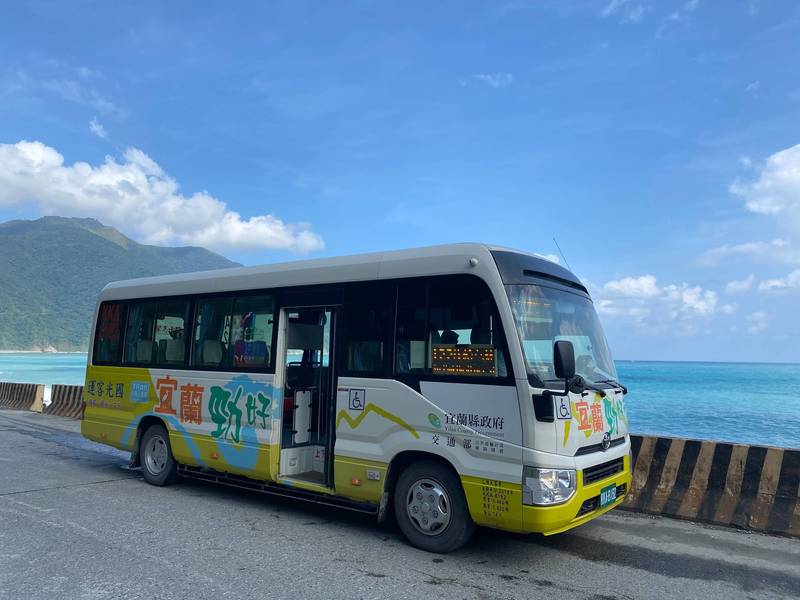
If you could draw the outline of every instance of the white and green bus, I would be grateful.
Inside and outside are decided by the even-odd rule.
[[[427,551],[449,552],[465,544],[477,524],[515,532],[560,533],[596,517],[620,504],[630,485],[630,450],[624,394],[588,290],[570,271],[535,255],[479,244],[466,243],[388,252],[114,282],[103,289],[97,302],[84,395],[83,436],[130,452],[147,483],[164,486],[186,476],[373,513],[383,520],[391,510],[408,542]]]

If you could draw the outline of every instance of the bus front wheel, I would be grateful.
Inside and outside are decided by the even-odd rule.
[[[144,480],[152,485],[163,486],[173,483],[177,477],[177,465],[172,454],[167,431],[162,425],[154,424],[147,429],[142,438],[140,449],[142,472]]]
[[[451,552],[463,546],[471,537],[475,527],[470,515],[460,480],[451,470],[434,461],[421,461],[410,464],[399,476],[394,495],[394,508],[398,525],[406,538],[412,545],[429,552],[444,553]]]

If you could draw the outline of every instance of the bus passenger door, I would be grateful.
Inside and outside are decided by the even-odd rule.
[[[281,479],[327,487],[332,485],[331,463],[333,438],[332,422],[335,405],[335,387],[334,358],[336,309],[331,307],[283,308],[282,317],[286,322],[283,358],[281,365],[284,370],[283,407],[283,421],[281,435],[280,474]]]

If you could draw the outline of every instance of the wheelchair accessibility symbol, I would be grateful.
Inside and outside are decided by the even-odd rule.
[[[365,404],[365,398],[366,394],[364,389],[355,389],[351,388],[349,391],[349,410],[357,410],[361,411],[364,410]]]
[[[557,418],[561,420],[568,420],[572,418],[572,416],[568,396],[564,396],[556,399],[556,406]]]

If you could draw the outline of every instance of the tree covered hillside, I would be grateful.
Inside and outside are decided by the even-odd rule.
[[[44,217],[33,221],[19,220],[0,223],[0,350],[54,348],[62,351],[87,349],[91,317],[99,291],[110,281],[139,277],[231,267],[238,264],[200,247],[163,247],[144,245],[134,242],[112,227],[108,227],[93,219]]]

